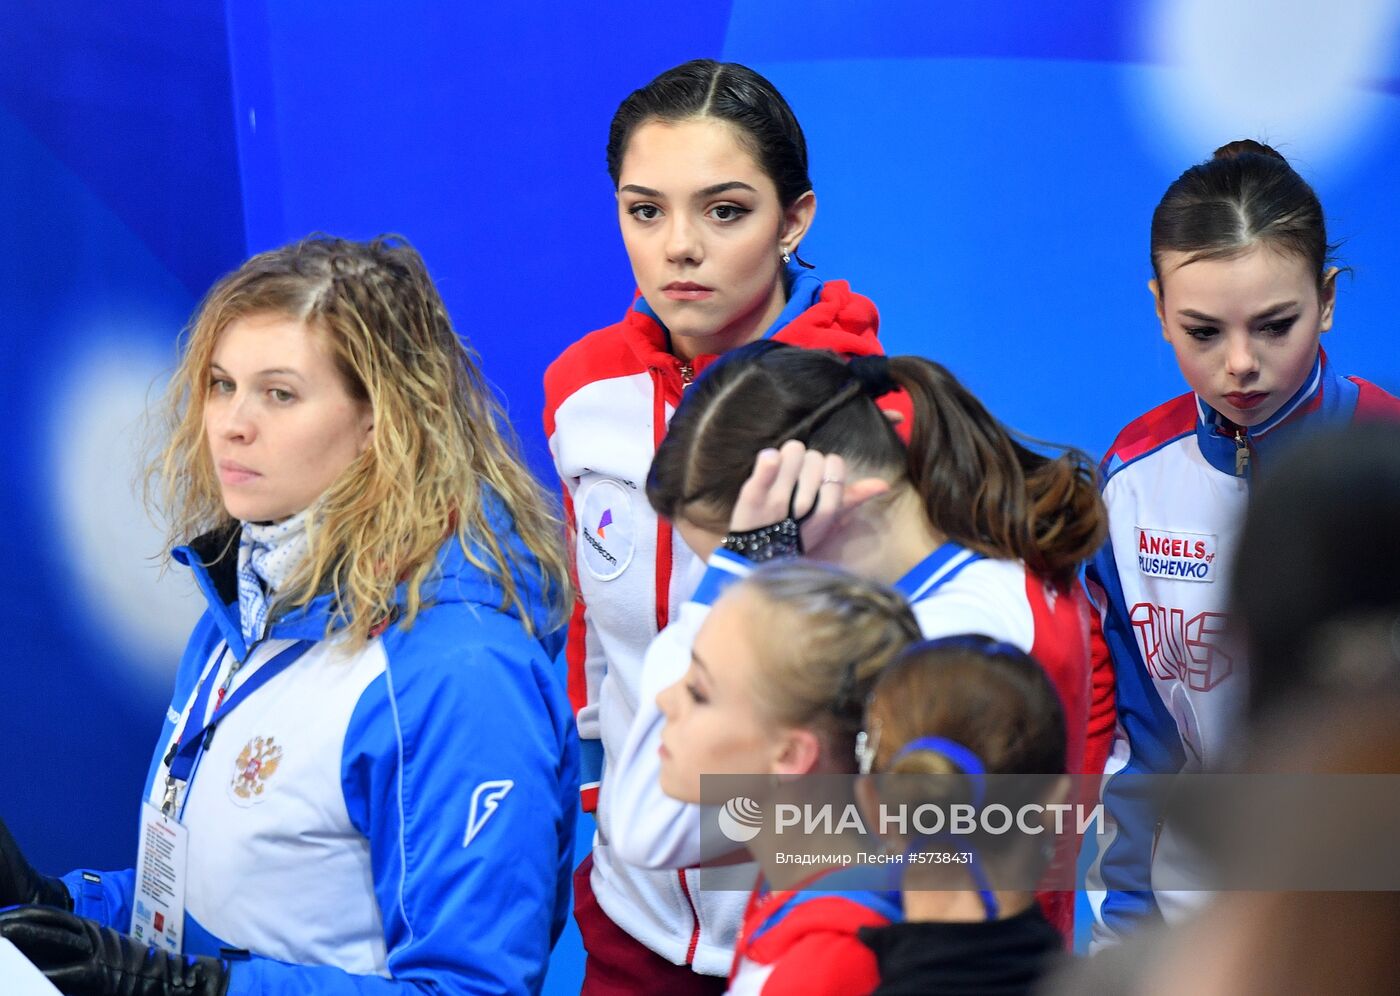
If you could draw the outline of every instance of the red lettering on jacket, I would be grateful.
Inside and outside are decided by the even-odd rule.
[[[1138,529],[1138,553],[1181,559],[1204,560],[1208,562],[1213,560],[1213,554],[1209,552],[1207,541],[1154,535],[1145,530]]]
[[[1202,612],[1187,620],[1183,610],[1144,602],[1132,606],[1129,618],[1137,634],[1140,649],[1149,672],[1159,679],[1175,679],[1185,682],[1192,690],[1209,691],[1233,673],[1233,657],[1223,649],[1227,614],[1216,612]]]

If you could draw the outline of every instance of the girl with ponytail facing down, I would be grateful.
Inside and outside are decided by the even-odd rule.
[[[657,872],[633,867],[615,855],[606,781],[638,707],[643,653],[692,592],[701,565],[641,493],[649,466],[686,389],[718,356],[754,340],[774,340],[856,356],[880,352],[875,305],[839,280],[823,280],[798,254],[816,213],[805,138],[793,110],[771,82],[743,65],[697,60],[672,68],[624,99],[611,122],[606,153],[620,230],[638,292],[621,320],[587,335],[566,349],[545,373],[545,426],[571,524],[578,591],[565,648],[569,686],[583,748],[582,805],[596,812],[600,833],[576,880],[576,912],[588,957],[584,993],[654,987],[677,993],[720,991],[741,909],[724,907],[717,896],[701,902],[685,872]]]
[[[865,778],[857,790],[867,814],[884,806],[911,812],[928,805],[946,812],[954,805],[984,805],[990,799],[1019,811],[1022,806],[1063,802],[1069,785],[1065,772],[1065,719],[1059,697],[1037,661],[1007,644],[971,634],[914,644],[880,674],[869,697],[858,753]],[[1037,833],[916,835],[886,838],[886,848],[904,854],[945,851],[968,861],[905,864],[902,877],[902,922],[862,928],[858,936],[876,953],[881,981],[873,996],[934,993],[1028,994],[1061,953],[1061,940],[1027,886],[1044,870],[1048,858],[1042,849],[1049,825]]]
[[[1096,610],[1095,667],[1111,667],[1115,677],[1119,727],[1102,792],[1111,832],[1089,876],[1097,945],[1112,942],[1144,922],[1176,919],[1202,902],[1199,890],[1153,893],[1152,869],[1181,883],[1193,860],[1179,850],[1171,826],[1132,794],[1133,775],[1207,770],[1228,761],[1245,696],[1245,663],[1227,643],[1226,587],[1252,481],[1277,463],[1279,454],[1321,425],[1376,418],[1400,418],[1400,401],[1362,379],[1340,375],[1320,347],[1320,336],[1333,326],[1338,277],[1318,196],[1278,152],[1255,141],[1243,140],[1226,145],[1172,182],[1152,216],[1150,251],[1155,316],[1191,391],[1153,409],[1123,429],[1101,464],[1110,538],[1086,570],[1086,583]]]
[[[646,684],[657,688],[679,672],[695,627],[726,582],[747,573],[751,559],[803,553],[895,587],[910,601],[924,637],[981,632],[1031,653],[1051,678],[1065,703],[1070,771],[1099,770],[1111,728],[1111,703],[1092,703],[1084,605],[1073,581],[1076,568],[1101,543],[1105,522],[1090,464],[1074,450],[1049,458],[1021,445],[944,367],[917,357],[844,360],[831,354],[761,342],[737,351],[715,364],[682,403],[653,465],[647,491],[653,504],[711,564],[692,602],[647,653]],[[637,815],[616,842],[631,859],[663,867],[699,861],[698,813],[660,801],[654,759],[660,717],[645,708],[631,732],[621,766],[619,803]],[[906,447],[874,400],[898,387],[909,395],[913,410]],[[1053,915],[1067,929],[1073,906],[1063,897]]]

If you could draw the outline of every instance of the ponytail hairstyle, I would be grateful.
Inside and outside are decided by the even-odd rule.
[[[858,358],[849,364],[832,354],[765,340],[733,350],[716,361],[686,393],[655,456],[647,484],[648,498],[659,515],[684,519],[715,532],[726,533],[731,512],[758,451],[795,439],[820,452],[841,455],[856,473],[878,474],[894,482],[907,479],[920,497],[932,527],[967,548],[994,558],[1023,560],[1035,573],[1063,583],[1100,547],[1106,534],[1106,514],[1099,495],[1093,463],[1082,452],[1064,447],[1053,459],[1026,447],[941,365],[915,356]],[[914,405],[907,449],[874,400],[893,389],[904,389]]]
[[[917,642],[905,650],[877,679],[866,706],[866,727],[872,738],[871,771],[895,774],[949,774],[957,771],[950,759],[936,752],[903,748],[922,737],[937,737],[957,743],[978,756],[987,774],[1064,774],[1066,762],[1066,726],[1060,698],[1044,670],[1032,657],[1009,644],[976,634]]]
[[[921,642],[906,649],[878,678],[866,706],[861,769],[877,776],[879,800],[894,807],[947,806],[971,801],[975,806],[985,799],[982,775],[999,776],[992,798],[1014,807],[1045,799],[1053,782],[1066,772],[1066,726],[1061,700],[1041,665],[1014,646],[984,636],[966,635]],[[981,836],[978,840],[994,854],[1011,843]]]
[[[221,556],[237,556],[237,523],[225,508],[203,425],[212,354],[223,331],[248,316],[286,316],[323,335],[348,392],[373,410],[371,444],[320,497],[308,529],[310,548],[305,562],[279,595],[276,611],[303,606],[322,593],[332,593],[335,607],[327,628],[344,631],[350,650],[363,645],[372,630],[397,614],[398,584],[407,585],[400,625],[410,626],[420,610],[440,546],[456,536],[469,560],[499,583],[505,604],[533,631],[536,613],[517,579],[531,579],[555,625],[567,618],[568,584],[567,558],[553,501],[526,468],[509,425],[469,346],[458,336],[420,255],[399,236],[383,236],[366,243],[316,236],[253,257],[210,289],[182,338],[180,359],[164,400],[164,445],[147,472],[147,499],[163,508],[171,547],[208,531],[228,534]]]
[[[790,106],[771,82],[745,65],[698,59],[673,67],[624,99],[612,119],[607,148],[608,172],[616,189],[631,135],[643,124],[652,121],[674,122],[709,117],[732,124],[744,146],[775,186],[782,209],[787,209],[812,188],[808,172],[808,154],[804,134]]]
[[[862,727],[864,702],[877,676],[906,646],[919,639],[920,631],[907,601],[892,589],[828,566],[793,559],[763,565],[730,590],[745,592],[757,600],[762,622],[749,628],[760,665],[750,683],[761,712],[775,725],[812,729],[821,736],[828,756],[855,772],[854,755],[856,736]]]
[[[1236,258],[1262,242],[1277,251],[1305,259],[1321,290],[1336,247],[1328,243],[1322,207],[1313,189],[1274,148],[1248,138],[1219,147],[1211,159],[1186,170],[1167,190],[1153,213],[1150,248],[1154,276],[1161,281],[1161,255],[1169,250],[1188,254],[1187,261]]]

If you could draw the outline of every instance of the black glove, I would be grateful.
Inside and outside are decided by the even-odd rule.
[[[801,532],[801,526],[815,514],[821,498],[820,490],[814,497],[812,506],[800,516],[795,513],[799,487],[795,484],[790,497],[787,517],[777,522],[754,529],[742,531],[730,531],[721,541],[720,546],[754,563],[762,563],[776,559],[783,559],[800,556],[805,553]]]
[[[24,857],[17,843],[11,835],[3,820],[0,820],[0,908],[16,905],[35,904],[57,907],[64,910],[70,910],[74,907],[70,895],[62,880],[40,875]]]
[[[747,531],[731,531],[722,539],[720,546],[754,563],[762,563],[773,560],[800,556],[804,552],[800,534],[800,520],[789,517],[777,523]]]
[[[24,906],[0,912],[0,936],[14,944],[56,987],[70,996],[225,996],[228,982],[228,964],[216,958],[173,955],[72,913],[41,906]]]

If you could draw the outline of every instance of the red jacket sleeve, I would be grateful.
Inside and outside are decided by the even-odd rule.
[[[762,996],[866,996],[879,985],[880,977],[874,952],[856,937],[848,934],[825,933],[810,935],[799,941],[784,953],[763,985]]]
[[[1115,684],[1113,665],[1107,644],[1103,637],[1100,616],[1095,609],[1090,614],[1091,693],[1084,762],[1084,774],[1097,776],[1102,774],[1113,743],[1116,723]]]

